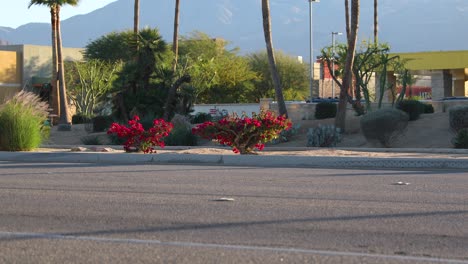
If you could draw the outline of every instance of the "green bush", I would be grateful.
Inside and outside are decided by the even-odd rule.
[[[84,114],[79,113],[81,114],[72,115],[72,124],[80,124],[89,123],[92,119],[92,117]]]
[[[323,125],[319,124],[317,128],[309,128],[307,135],[307,147],[336,147],[337,143],[341,142],[341,132],[340,128],[336,128],[335,125]]]
[[[434,108],[432,104],[425,103],[423,104],[424,108],[424,112],[422,113],[426,114],[429,114],[434,113]]]
[[[451,129],[452,129],[456,132],[464,128],[468,128],[468,108],[467,104],[462,106],[455,106],[450,108],[449,111],[449,122]]]
[[[317,103],[315,110],[315,118],[318,119],[334,118],[336,116],[337,110],[337,106],[335,103],[329,102],[319,102],[321,103]]]
[[[197,136],[193,134],[192,133],[190,129],[188,129],[184,126],[175,126],[168,136],[164,138],[165,145],[170,146],[197,146],[198,142]]]
[[[92,119],[93,127],[93,132],[100,132],[107,131],[112,123],[113,123],[113,119],[112,116],[97,116]]]
[[[425,108],[424,104],[419,101],[415,100],[403,100],[397,104],[397,109],[399,109],[405,112],[409,115],[409,121],[413,121],[419,119],[420,115],[425,112]]]
[[[453,144],[455,148],[462,149],[468,149],[468,128],[463,128],[465,129],[460,129],[457,133],[455,138],[452,140],[452,144]]]
[[[191,122],[193,124],[198,124],[203,123],[207,121],[212,121],[213,118],[212,118],[211,114],[207,113],[204,113],[200,112],[196,114],[195,114],[192,119]]]
[[[391,108],[383,108],[372,112],[368,112],[366,115],[362,116],[360,122],[362,131],[367,141],[372,142],[378,142],[385,147],[391,147],[391,146],[397,138],[403,134],[408,124],[409,116],[404,112],[400,110]]]
[[[164,140],[165,144],[169,146],[194,146],[198,145],[198,139],[196,135],[192,134],[192,127],[188,117],[179,114],[175,114],[171,121],[174,126],[173,130],[170,133]]]
[[[33,149],[39,147],[42,141],[47,135],[47,128],[42,129],[47,118],[48,114],[47,110],[48,106],[45,102],[41,102],[39,97],[32,93],[24,92],[20,92],[11,99],[4,103],[0,108],[0,149],[8,151],[28,151]]]

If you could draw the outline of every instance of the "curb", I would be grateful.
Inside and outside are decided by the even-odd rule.
[[[273,167],[308,167],[315,168],[319,167],[330,168],[371,168],[375,169],[379,168],[394,169],[398,168],[415,169],[468,169],[468,159],[440,158],[393,158],[371,157],[301,156],[275,155],[268,155],[262,156],[248,155],[244,156],[238,155],[202,154],[176,154],[172,153],[152,154],[106,153],[94,153],[78,152],[74,153],[64,152],[0,152],[0,161],[31,162],[85,163],[114,164],[194,164],[213,165],[236,166]]]

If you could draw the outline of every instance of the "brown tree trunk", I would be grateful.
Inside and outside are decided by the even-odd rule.
[[[378,40],[378,0],[374,0],[374,44],[376,44],[377,46]]]
[[[345,19],[346,35],[348,41],[350,38],[350,22],[349,5],[349,0],[345,0]]]
[[[57,40],[57,46],[58,68],[59,83],[60,101],[60,111],[59,126],[61,126],[63,130],[69,130],[68,128],[71,124],[71,117],[69,116],[69,112],[67,96],[66,91],[66,85],[64,75],[65,75],[64,70],[62,50],[61,30],[60,25],[60,6],[57,5],[56,10],[56,16],[57,20],[56,24]]]
[[[170,121],[169,119],[171,118],[174,113],[174,109],[176,93],[178,88],[184,83],[187,83],[191,81],[191,77],[189,75],[185,75],[180,78],[174,82],[174,83],[170,88],[168,94],[167,99],[165,103],[164,110],[163,119],[166,121]]]
[[[138,37],[139,29],[139,22],[140,4],[140,0],[135,0],[134,3],[134,35],[135,51],[138,52],[139,50],[139,41]],[[138,54],[135,54],[135,63],[138,59]]]
[[[269,63],[277,100],[279,112],[280,115],[288,116],[286,106],[285,104],[281,86],[280,79],[275,59],[273,46],[272,39],[271,26],[270,5],[269,0],[262,0],[262,6],[263,24],[264,34]]]
[[[55,115],[60,116],[60,100],[59,102],[60,96],[59,90],[58,75],[58,69],[57,46],[57,30],[56,32],[57,24],[57,19],[56,10],[55,6],[50,8],[51,20],[51,27],[52,49],[52,69],[51,84],[50,99],[49,101],[50,107],[54,110],[50,113]]]
[[[348,97],[348,91],[352,83],[352,70],[354,61],[358,30],[359,24],[359,20],[360,0],[352,0],[351,5],[351,20],[350,37],[348,40],[348,47],[343,78],[340,94],[339,100],[338,109],[335,120],[335,127],[340,128],[343,132],[345,131],[346,109]]]
[[[175,9],[174,23],[173,42],[173,51],[174,55],[173,70],[174,74],[176,72],[178,59],[178,41],[179,21],[179,12],[180,0],[176,0]]]
[[[140,6],[140,2],[139,0],[135,0],[134,5],[134,31],[135,37],[138,33],[139,31],[139,18]]]

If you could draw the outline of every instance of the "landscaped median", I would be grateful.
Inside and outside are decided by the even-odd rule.
[[[256,155],[244,155],[234,154],[229,148],[183,147],[167,147],[163,150],[159,148],[155,154],[126,153],[119,147],[113,146],[93,148],[82,148],[79,152],[71,151],[72,146],[54,146],[54,148],[49,147],[38,149],[32,152],[0,152],[0,161],[82,163],[131,164],[206,164],[233,166],[291,167],[322,167],[345,168],[393,168],[468,169],[468,150],[442,149],[346,149],[300,148],[267,148]],[[104,150],[109,152],[97,152]]]

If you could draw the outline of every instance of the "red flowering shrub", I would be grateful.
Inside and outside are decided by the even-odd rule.
[[[135,151],[142,151],[145,153],[151,153],[155,152],[154,147],[157,146],[164,147],[164,142],[162,139],[167,136],[168,136],[173,127],[173,126],[170,122],[166,122],[162,119],[155,119],[153,122],[153,126],[147,130],[144,129],[141,123],[139,123],[140,118],[138,116],[134,116],[133,119],[128,121],[128,126],[117,124],[119,123],[113,123],[107,132],[107,134],[116,134],[120,138],[122,138],[126,140],[124,144],[124,150],[128,152]]]
[[[207,139],[213,139],[217,141],[221,144],[231,146],[235,153],[246,154],[252,154],[254,149],[263,150],[265,143],[277,138],[280,132],[291,128],[291,122],[283,116],[277,116],[272,112],[262,112],[258,114],[253,113],[252,117],[245,116],[239,117],[236,115],[228,116],[216,122],[208,121],[192,129],[192,133]]]

